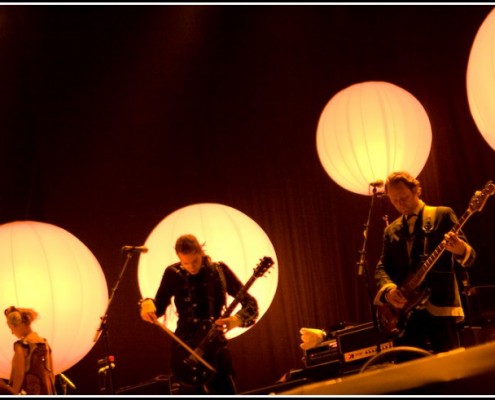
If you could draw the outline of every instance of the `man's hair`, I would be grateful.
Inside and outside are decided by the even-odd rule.
[[[416,192],[418,196],[421,195],[422,188],[419,181],[407,172],[403,171],[398,171],[390,174],[387,178],[385,185],[385,192],[388,193],[389,187],[397,184],[402,182],[410,189]]]
[[[198,240],[194,235],[190,234],[186,234],[181,236],[176,240],[175,249],[176,253],[188,254],[199,253],[203,253],[203,245],[200,244]]]

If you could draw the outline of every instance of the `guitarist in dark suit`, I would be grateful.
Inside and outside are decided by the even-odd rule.
[[[205,381],[202,375],[197,378],[193,376],[202,365],[178,344],[173,345],[171,353],[171,370],[180,383],[179,394],[194,395],[198,394],[219,395],[237,394],[233,378],[234,372],[230,353],[224,333],[236,327],[247,327],[254,324],[259,314],[257,300],[246,292],[239,292],[243,285],[230,268],[224,262],[214,262],[206,254],[195,236],[189,234],[178,237],[175,246],[176,253],[180,261],[167,267],[164,272],[161,282],[154,299],[145,299],[141,301],[140,315],[143,320],[153,323],[164,314],[173,296],[178,315],[177,328],[174,334],[192,349],[197,350],[200,356],[217,371]],[[240,303],[242,307],[236,314],[220,319],[226,302],[226,293],[234,296],[241,293]],[[207,347],[197,349],[211,330],[218,333]]]
[[[421,199],[421,183],[407,172],[396,172],[389,175],[385,184],[385,192],[392,204],[402,215],[385,228],[382,253],[375,271],[375,280],[377,287],[375,302],[378,311],[382,311],[383,321],[395,321],[384,311],[393,311],[398,318],[396,346],[411,346],[421,348],[434,353],[449,351],[460,346],[459,323],[464,317],[456,274],[456,269],[471,267],[475,259],[475,252],[460,229],[452,229],[458,222],[458,218],[450,207],[428,207]],[[431,253],[440,247],[442,251],[423,278],[419,292],[426,295],[417,303],[406,296],[404,282],[414,282],[410,277],[418,277],[418,271],[426,259],[431,260]]]

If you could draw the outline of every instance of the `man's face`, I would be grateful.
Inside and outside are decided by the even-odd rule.
[[[398,183],[393,185],[389,185],[387,192],[389,198],[394,207],[402,214],[407,215],[412,214],[415,210],[419,202],[419,197],[417,194],[416,190],[412,190],[407,187],[402,181]]]
[[[197,274],[201,268],[203,256],[201,252],[192,253],[188,254],[180,253],[180,251],[177,255],[180,261],[183,268],[188,272],[193,275]]]

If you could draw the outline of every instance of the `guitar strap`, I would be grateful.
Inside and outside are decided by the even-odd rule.
[[[221,266],[219,262],[211,262],[211,264],[208,264],[210,269],[212,278],[218,275],[218,279],[220,282],[222,292],[221,295],[223,299],[222,309],[224,309],[227,298],[226,293],[226,280],[225,275]],[[219,299],[218,287],[216,282],[219,282],[215,279],[210,279],[208,286],[208,306],[209,314],[210,318],[214,318],[216,313],[215,312],[215,306],[216,302],[215,299]]]
[[[215,266],[219,276],[222,287],[223,293],[225,300],[224,304],[226,304],[227,296],[227,287],[225,275],[223,269],[220,265],[219,263],[215,263]]]
[[[424,245],[423,250],[423,256],[426,258],[428,254],[428,236],[431,232],[434,226],[435,222],[437,207],[433,206],[425,205],[423,209],[422,229],[425,233]]]
[[[425,205],[423,211],[423,219],[422,228],[425,233],[430,233],[434,225],[435,221],[437,207],[433,206]]]

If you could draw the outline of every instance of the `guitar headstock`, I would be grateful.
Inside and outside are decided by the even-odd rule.
[[[476,191],[471,199],[469,207],[472,212],[477,211],[481,211],[485,204],[489,196],[495,194],[495,186],[492,181],[488,181],[485,185],[482,190]]]
[[[260,277],[264,275],[269,268],[271,268],[274,263],[274,261],[269,257],[265,256],[259,262],[254,270],[254,272],[253,276],[258,277]]]

